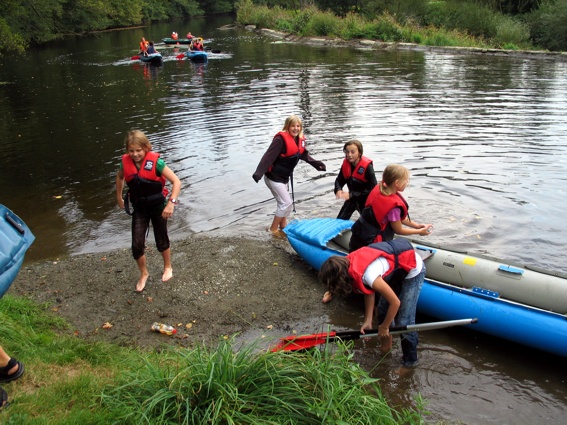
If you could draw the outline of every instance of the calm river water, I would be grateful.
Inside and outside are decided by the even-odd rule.
[[[388,163],[402,163],[413,172],[407,194],[413,220],[434,223],[434,231],[426,241],[567,273],[565,212],[567,208],[567,65],[566,61],[433,52],[358,50],[290,44],[240,29],[219,29],[232,21],[231,17],[158,24],[54,44],[0,64],[0,151],[1,201],[27,221],[37,238],[26,258],[27,262],[129,246],[129,218],[115,207],[114,179],[126,132],[133,127],[144,130],[183,183],[181,202],[170,225],[173,240],[195,233],[263,238],[275,206],[266,185],[255,183],[251,177],[259,159],[289,114],[302,115],[311,153],[328,164],[326,174],[300,164],[295,174],[296,218],[335,216],[341,206],[331,192],[341,162],[343,142],[358,137],[379,172]],[[458,329],[422,334],[421,365],[412,375],[396,375],[392,359],[373,366],[375,348],[368,341],[363,362],[383,379],[384,392],[397,404],[407,404],[420,392],[428,401],[432,417],[472,424],[564,423],[567,412],[567,369],[563,360]],[[130,61],[142,36],[158,42],[173,31],[183,34],[187,31],[204,36],[206,44],[218,51],[205,65],[175,59],[180,50],[157,45],[166,58],[161,68]],[[360,312],[353,310],[352,317],[330,318],[332,322],[357,327]]]

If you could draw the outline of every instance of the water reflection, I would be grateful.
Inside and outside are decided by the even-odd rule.
[[[38,237],[25,259],[32,261],[85,252],[105,251],[129,245],[129,218],[115,207],[113,184],[127,130],[142,128],[184,185],[170,229],[173,240],[197,232],[263,238],[274,207],[269,191],[250,177],[264,150],[289,113],[302,114],[311,152],[328,165],[326,174],[299,165],[295,177],[296,218],[336,216],[342,203],[333,198],[332,187],[343,157],[342,146],[347,139],[359,138],[378,172],[388,163],[402,163],[412,171],[412,184],[406,192],[414,219],[436,225],[429,242],[566,272],[564,250],[567,231],[562,223],[567,177],[567,63],[556,61],[432,52],[380,51],[294,45],[240,29],[220,30],[220,25],[233,22],[229,16],[212,23],[206,19],[190,21],[191,32],[206,34],[207,45],[223,53],[212,55],[206,65],[176,58],[184,49],[159,47],[165,58],[162,67],[154,68],[130,61],[142,36],[159,40],[172,32],[168,23],[51,44],[0,66],[0,135],[0,177],[3,183],[1,201],[22,216]],[[392,400],[404,405],[419,391],[431,402],[431,408],[439,417],[460,418],[467,423],[561,422],[566,410],[565,369],[554,359],[469,334],[434,332],[422,336],[422,366],[412,375],[397,375],[397,353],[381,362],[370,340],[356,358],[382,378]],[[360,309],[329,319],[334,325],[357,329]]]

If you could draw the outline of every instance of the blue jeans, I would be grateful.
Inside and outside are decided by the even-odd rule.
[[[420,273],[413,278],[405,279],[402,283],[402,287],[401,292],[398,296],[401,304],[392,326],[405,326],[415,324],[416,308],[419,295],[424,281],[426,269],[424,265]],[[417,354],[418,336],[417,331],[400,334],[403,357],[402,362],[404,366],[413,366],[417,364],[418,360]],[[378,303],[378,323],[382,323],[385,317],[389,305],[382,296]]]

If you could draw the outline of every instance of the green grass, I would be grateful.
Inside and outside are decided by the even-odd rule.
[[[466,3],[466,8],[459,2],[431,2],[427,13],[420,18],[396,17],[386,12],[370,19],[355,13],[348,13],[343,19],[330,12],[324,12],[311,5],[299,10],[291,10],[278,7],[271,8],[254,4],[252,0],[241,0],[236,4],[237,22],[243,25],[255,25],[259,28],[270,28],[297,35],[310,37],[336,37],[346,40],[367,39],[385,42],[404,42],[435,46],[453,46],[487,48],[535,49],[529,42],[529,28],[518,20],[496,13],[489,13],[488,9],[472,3]],[[453,25],[454,21],[460,23],[460,28]]]
[[[223,340],[215,347],[201,346],[191,349],[166,346],[152,352],[102,343],[88,343],[81,339],[62,335],[61,330],[68,330],[70,326],[53,314],[46,305],[36,305],[25,299],[6,296],[0,300],[0,318],[3,324],[0,330],[0,343],[8,353],[24,363],[27,371],[22,378],[4,386],[9,394],[11,406],[0,414],[0,421],[4,424],[321,424],[422,424],[425,413],[422,400],[417,398],[417,408],[397,410],[390,408],[381,393],[378,380],[372,378],[353,361],[348,346],[340,345],[333,350],[315,350],[306,353],[290,352],[270,353],[251,344],[236,351],[232,340]]]

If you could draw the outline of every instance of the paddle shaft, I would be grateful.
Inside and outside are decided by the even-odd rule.
[[[377,336],[379,333],[377,329],[365,331],[364,335],[361,331],[350,331],[332,332],[298,336],[289,336],[280,339],[280,342],[270,351],[291,351],[311,348],[329,342],[333,342],[339,340],[344,340],[342,341],[361,339],[361,338]],[[390,334],[400,334],[410,332],[424,331],[438,329],[455,326],[466,325],[476,323],[478,319],[464,319],[417,324],[390,328]]]
[[[479,320],[475,318],[476,319],[463,319],[426,323],[389,328],[389,333],[393,335],[411,332],[415,332],[433,330],[456,326],[466,325],[475,323]],[[367,337],[372,337],[378,335],[378,329],[367,330],[363,335],[360,331],[352,331],[336,332],[334,337],[344,340],[350,340],[359,339]]]

